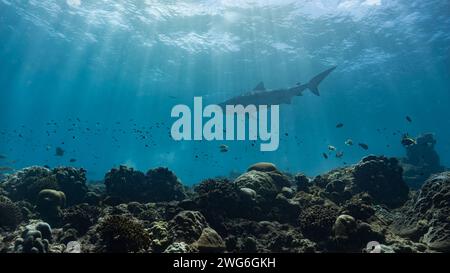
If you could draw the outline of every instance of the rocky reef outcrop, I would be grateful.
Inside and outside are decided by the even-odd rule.
[[[83,202],[88,191],[86,183],[86,172],[84,169],[80,169],[69,167],[59,167],[52,170],[43,167],[33,166],[19,171],[5,178],[0,187],[8,196],[11,200],[16,201],[24,200],[33,203],[37,203],[39,193],[43,190],[56,190],[64,192],[64,193],[67,198],[67,204],[71,205]]]
[[[432,250],[446,252],[450,252],[450,172],[444,172],[430,177],[425,183],[421,189],[417,194],[398,214],[398,216],[394,222],[393,227],[396,233],[402,236],[407,237],[425,244]]]
[[[441,165],[439,156],[435,149],[437,141],[433,133],[427,133],[417,137],[414,144],[405,147],[407,156],[401,159],[401,163],[404,170],[404,178],[409,187],[415,189],[419,189],[424,182],[433,174],[439,173],[445,171],[445,168]]]
[[[378,156],[370,155],[362,159],[358,164],[341,169],[333,170],[330,172],[316,177],[313,182],[316,185],[325,189],[324,194],[329,198],[335,202],[340,203],[347,201],[357,194],[364,193],[370,196],[374,203],[378,204],[382,204],[393,208],[398,207],[405,203],[408,198],[409,193],[409,189],[402,177],[403,170],[396,158],[389,158],[382,156]]]
[[[417,192],[410,190],[403,179],[403,168],[397,159],[380,156],[367,156],[354,165],[336,169],[312,178],[301,173],[294,175],[284,173],[271,163],[264,162],[251,165],[247,171],[233,178],[207,179],[190,188],[184,187],[174,173],[165,168],[152,169],[145,173],[123,166],[112,170],[105,175],[104,185],[86,183],[82,169],[64,168],[49,169],[38,167],[28,168],[6,177],[0,186],[0,252],[33,253],[74,253],[111,252],[158,253],[231,252],[235,253],[314,252],[450,252],[450,228],[450,173],[446,172],[432,176]]]
[[[153,202],[157,202],[175,200],[182,200],[187,196],[184,187],[173,172],[166,168],[158,168],[150,170],[145,174],[141,172],[125,166],[121,166],[118,168],[113,169],[105,175],[105,182],[106,190],[108,195],[124,201]]]

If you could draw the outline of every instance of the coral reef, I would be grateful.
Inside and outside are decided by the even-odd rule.
[[[101,212],[99,208],[95,206],[93,206],[86,204],[81,204],[66,209],[64,210],[62,220],[63,224],[75,229],[79,234],[83,234],[87,232],[90,227],[97,223],[99,216]]]
[[[119,252],[123,253],[130,252],[142,252],[147,250],[150,246],[150,237],[147,230],[145,229],[143,225],[136,220],[120,215],[113,215],[104,219],[98,227],[98,232],[107,252]]]
[[[36,204],[36,208],[39,213],[44,220],[53,223],[57,223],[62,216],[62,208],[64,208],[66,204],[66,197],[63,192],[50,189],[45,189],[39,192]]]
[[[421,186],[430,175],[445,171],[445,168],[440,163],[440,159],[434,147],[437,142],[433,133],[427,133],[417,137],[415,140],[416,143],[405,147],[406,151],[406,157],[400,160],[404,170],[404,178],[409,187],[415,189],[419,189]]]
[[[22,220],[22,214],[20,208],[14,203],[6,197],[2,196],[0,196],[0,228],[15,228]]]
[[[25,200],[34,203],[37,201],[38,195],[42,190],[47,189],[58,190],[64,192],[67,198],[67,203],[71,205],[83,202],[87,192],[85,170],[68,167],[60,167],[52,170],[42,167],[33,166],[33,167],[26,168],[6,178],[5,180],[0,186],[8,195],[12,200],[16,201]]]
[[[108,195],[118,198],[123,201],[154,202],[158,202],[176,200],[183,200],[186,196],[185,189],[173,172],[166,168],[157,168],[148,171],[146,175],[131,168],[125,166],[121,166],[117,169],[113,169],[105,175],[105,184]]]
[[[300,173],[293,175],[283,173],[273,164],[265,162],[254,164],[244,173],[230,178],[207,179],[189,189],[183,186],[174,173],[166,168],[156,168],[145,173],[123,166],[108,172],[103,183],[87,184],[84,170],[62,167],[51,169],[39,167],[30,167],[7,176],[0,185],[0,252],[33,253],[147,252],[154,253],[234,252],[238,253],[305,252],[450,252],[450,172],[445,172],[431,176],[418,192],[409,190],[402,177],[402,166],[396,159],[382,156],[367,156],[355,165],[338,168],[312,178]]]
[[[391,158],[373,156],[369,156],[362,159],[362,160],[355,168],[354,173],[355,183],[361,190],[370,194],[374,201],[393,207],[397,207],[403,204],[407,199],[409,190],[402,178],[402,173],[403,171],[397,159]]]
[[[450,211],[450,172],[444,172],[430,177],[425,183],[415,198],[404,207],[402,212],[393,224],[395,230],[398,234],[423,243],[433,250],[446,252],[450,251],[450,223],[449,219]]]
[[[52,231],[50,227],[47,223],[43,222],[39,222],[37,223],[31,224],[25,227],[25,229],[20,237],[14,242],[15,248],[14,248],[16,252],[31,253],[45,253],[49,252],[49,244],[52,239]]]
[[[331,235],[331,231],[334,223],[338,215],[338,209],[331,205],[314,205],[307,208],[300,213],[299,218],[299,225],[302,232],[305,236],[314,240],[326,240]]]

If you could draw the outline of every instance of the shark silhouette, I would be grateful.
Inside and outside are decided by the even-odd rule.
[[[335,66],[317,75],[311,79],[308,83],[304,84],[298,83],[296,86],[288,88],[271,90],[266,90],[263,82],[261,82],[251,91],[235,97],[229,99],[224,102],[220,103],[219,106],[223,107],[227,105],[241,105],[245,106],[250,105],[270,105],[291,104],[292,100],[295,96],[301,96],[304,90],[309,89],[314,95],[320,96],[318,85],[337,67]]]

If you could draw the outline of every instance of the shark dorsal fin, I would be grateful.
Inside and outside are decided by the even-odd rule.
[[[262,91],[266,90],[263,82],[261,82],[252,90],[255,91]]]

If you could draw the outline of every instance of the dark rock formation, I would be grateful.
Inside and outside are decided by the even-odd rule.
[[[21,209],[13,202],[6,197],[2,196],[0,196],[0,229],[3,228],[14,228],[21,222],[23,217],[22,216]]]
[[[117,169],[113,169],[105,175],[105,184],[108,195],[118,198],[123,201],[154,202],[177,200],[181,200],[186,198],[185,189],[174,173],[166,168],[158,168],[148,171],[146,175],[141,172],[125,166],[121,166]]]
[[[361,162],[355,166],[354,175],[356,185],[363,191],[368,193],[374,200],[376,202],[392,207],[397,207],[403,204],[407,199],[409,190],[402,177],[402,169],[397,159],[391,158],[372,156],[364,157]]]
[[[87,192],[86,179],[85,175],[86,171],[82,169],[78,169],[70,167],[62,167],[51,170],[43,167],[30,167],[22,170],[9,177],[1,186],[11,199],[16,201],[25,200],[33,203],[37,202],[38,193],[45,189],[49,189],[63,191],[67,198],[67,203],[71,205],[79,203],[83,201]]]
[[[416,144],[405,147],[406,151],[406,157],[401,160],[404,171],[404,179],[409,186],[414,189],[419,189],[428,177],[433,174],[445,171],[445,167],[441,166],[439,156],[435,150],[436,140],[433,133],[428,133],[417,137],[416,140]]]
[[[331,231],[334,224],[338,215],[338,210],[335,206],[329,205],[313,205],[315,206],[308,207],[301,212],[299,218],[299,225],[302,232],[306,237],[318,241],[323,240],[327,240],[330,235],[331,237]]]
[[[123,166],[106,173],[104,185],[85,185],[84,172],[78,169],[60,167],[52,170],[38,167],[27,168],[7,177],[1,184],[0,211],[0,252],[41,253],[118,252],[183,253],[208,252],[390,252],[449,252],[450,173],[444,173],[431,177],[418,193],[409,191],[402,178],[402,169],[396,159],[379,156],[368,156],[355,165],[332,170],[311,180],[303,174],[288,175],[279,171],[272,163],[259,163],[252,166],[232,182],[226,179],[206,179],[191,190],[185,188],[173,173],[165,168],[157,168],[144,173]],[[40,219],[48,220],[54,229],[44,223]],[[67,207],[63,207],[67,195]]]
[[[101,222],[98,228],[98,232],[103,244],[108,252],[117,252],[121,253],[134,252],[145,252],[150,246],[150,237],[143,225],[136,220],[122,215],[114,215],[106,218]]]
[[[170,229],[170,233],[174,240],[175,241],[180,241],[185,242],[189,244],[193,243],[198,240],[204,229],[209,226],[204,217],[200,212],[196,211],[182,211],[173,218],[169,223]]]
[[[450,172],[444,172],[430,177],[425,183],[415,198],[404,207],[401,213],[394,223],[393,226],[396,233],[404,237],[410,238],[422,242],[427,245],[430,249],[438,251],[446,252],[450,251]]]

